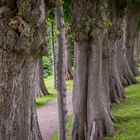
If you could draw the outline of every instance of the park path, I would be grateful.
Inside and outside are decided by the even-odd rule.
[[[58,127],[58,110],[57,99],[54,100],[50,102],[46,105],[38,109],[37,110],[38,119],[41,132],[42,136],[43,136],[43,140],[50,140],[51,136],[57,131]],[[71,92],[68,92],[67,95],[66,100],[67,98],[67,106],[68,114],[71,115],[72,113],[72,96]]]

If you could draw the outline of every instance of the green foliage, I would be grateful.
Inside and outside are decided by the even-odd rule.
[[[46,78],[51,75],[53,74],[53,66],[52,49],[52,22],[54,26],[53,30],[54,36],[54,54],[56,50],[56,38],[58,34],[59,36],[59,32],[56,28],[55,21],[55,16],[54,11],[51,11],[48,16],[47,21],[46,19],[47,25],[47,38],[46,36],[48,47],[48,51],[47,55],[43,57],[43,62],[44,74],[45,78]],[[72,33],[70,21],[70,7],[71,1],[64,0],[63,3],[65,19],[65,27],[67,35],[68,43],[70,44],[67,44],[71,47],[72,57],[72,65],[74,61],[74,55],[73,57],[74,51],[74,50],[72,46],[74,46],[73,42],[73,38]]]
[[[112,27],[113,23],[109,20],[108,20],[103,23],[105,28],[108,29]]]
[[[59,30],[58,30],[55,28],[54,32],[57,37],[60,33]]]
[[[47,31],[47,36],[46,36],[48,47],[48,51],[47,55],[43,57],[43,61],[44,75],[45,79],[46,78],[51,75],[53,74],[53,64],[52,51],[52,47],[51,49],[52,45],[52,40],[51,31],[52,31],[51,27],[52,29],[51,25],[52,21],[54,24],[54,13],[53,12],[48,16],[47,23],[48,26]],[[55,28],[53,29],[54,33],[54,37],[55,47],[56,49],[56,41]]]
[[[53,71],[53,67],[52,58],[50,50],[49,51],[49,52],[46,57],[45,55],[43,58],[43,65],[44,73],[44,77],[46,78],[51,75],[52,75]]]
[[[70,18],[71,8],[71,0],[64,0],[63,6],[65,18],[65,23],[68,22],[70,22]]]

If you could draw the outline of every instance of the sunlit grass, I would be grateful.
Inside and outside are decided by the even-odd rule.
[[[49,95],[41,97],[37,97],[36,100],[36,107],[38,108],[43,106],[49,102],[55,99],[57,95],[56,91],[54,87],[54,85],[53,76],[49,76],[48,78],[44,79],[45,80],[45,84],[49,92]],[[72,84],[73,84],[72,80],[70,80],[66,82],[66,87],[68,91],[72,90]]]

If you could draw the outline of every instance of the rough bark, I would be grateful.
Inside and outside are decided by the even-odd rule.
[[[120,34],[121,32],[120,38],[118,38],[117,43],[116,54],[117,62],[117,66],[118,72],[120,79],[121,83],[125,86],[135,83],[136,83],[136,80],[132,71],[128,62],[127,56],[126,54],[128,51],[128,49],[126,49],[127,43],[130,44],[127,41],[127,32],[126,17],[124,15],[124,10],[123,5],[124,5],[126,4],[121,5],[123,4],[120,5],[119,1],[118,3],[118,12],[116,13],[121,13],[117,15],[119,16],[117,22],[119,21],[119,24],[117,26],[119,25],[121,29],[121,30]],[[134,53],[134,51],[132,51],[131,54],[132,56]],[[131,58],[133,57],[129,58],[130,59],[135,60]],[[134,66],[136,64],[135,62]]]
[[[43,0],[33,0],[29,2],[28,0],[14,0],[10,1],[0,1],[0,107],[0,140],[42,140],[38,124],[35,106],[35,70],[39,54],[44,48],[45,38],[45,34],[46,30],[44,26],[45,16],[45,6]]]
[[[74,29],[76,46],[76,59],[74,79],[73,102],[73,107],[74,113],[72,131],[72,140],[103,140],[104,134],[113,135],[115,131],[112,122],[110,114],[111,111],[108,110],[106,105],[107,97],[102,87],[103,83],[102,74],[102,47],[103,39],[105,34],[105,30],[102,25],[105,18],[103,13],[106,11],[106,6],[108,5],[107,1],[85,1],[81,1],[77,0],[73,2],[72,25]]]
[[[119,100],[124,97],[124,90],[121,83],[119,76],[119,68],[117,66],[117,57],[116,59],[117,53],[117,48],[116,43],[117,45],[116,41],[111,41],[112,39],[108,37],[109,33],[107,33],[104,39],[103,46],[104,46],[103,49],[103,75],[104,85],[107,87],[105,87],[107,95],[109,95],[110,99],[108,101],[114,102],[115,103],[119,103]]]
[[[48,92],[44,82],[43,71],[42,57],[40,57],[37,62],[36,67],[36,76],[35,74],[36,78],[36,82],[35,91],[35,95],[39,97],[44,96],[49,94],[49,92]]]
[[[65,79],[64,58],[64,38],[65,34],[64,23],[64,19],[63,6],[61,0],[60,0],[56,8],[56,27],[59,32],[58,36],[57,37],[57,43],[56,60],[56,83],[57,87],[56,87],[58,95],[58,107],[59,125],[59,140],[66,140],[67,138],[67,133],[66,127],[67,117],[66,100],[66,88]]]
[[[111,100],[110,95],[111,95],[110,91],[109,78],[110,73],[109,72],[109,59],[112,53],[112,45],[111,47],[110,42],[108,36],[108,31],[105,35],[104,39],[103,40],[102,58],[102,70],[103,84],[102,86],[105,93],[106,98],[105,96],[104,98],[106,99],[106,103],[105,101],[107,109],[112,120],[115,120],[115,118],[114,118],[110,108],[111,108]]]
[[[122,29],[122,33],[121,37],[118,42],[117,45],[117,65],[119,72],[120,79],[122,84],[124,85],[122,86],[125,86],[136,83],[136,80],[129,66],[126,55],[126,18],[124,18],[126,17],[122,18],[122,24],[120,23]]]
[[[138,24],[140,10],[139,9],[139,4],[134,3],[136,2],[130,1],[128,2],[127,15],[127,35],[126,46],[127,50],[126,53],[128,62],[131,70],[135,76],[139,74],[139,72],[136,65],[134,57],[135,36]]]
[[[117,66],[119,70],[119,74],[122,85],[125,86],[133,84],[137,83],[136,82],[136,81],[135,77],[130,68],[126,57],[126,50],[125,45],[123,48],[122,45],[123,47],[122,42],[123,44],[122,40],[123,39],[119,40],[117,47],[118,47],[117,50],[118,51],[117,54],[118,55],[117,58],[118,63],[117,63],[118,65]]]
[[[117,60],[116,55],[117,51],[116,53],[117,49],[117,44],[114,42],[112,42],[112,47],[114,47],[113,53],[111,55],[109,59],[109,82],[110,88],[111,102],[119,103],[119,101],[120,99],[125,97],[124,92],[124,90],[121,82],[120,79],[117,66]]]
[[[129,47],[131,48],[127,48],[127,53],[126,51],[127,57],[127,61],[128,59],[129,65],[131,70],[134,75],[135,76],[139,75],[139,70],[138,72],[137,66],[135,62],[134,55],[134,47]]]
[[[117,52],[118,48],[117,44],[120,39],[122,36],[122,26],[121,28],[122,21],[121,17],[123,14],[123,9],[119,9],[119,3],[116,1],[112,1],[112,7],[111,5],[112,10],[110,16],[110,18],[112,22],[112,26],[108,29],[108,33],[110,49],[111,53],[110,52],[109,63],[109,82],[110,94],[111,102],[119,103],[119,100],[125,97],[124,89],[121,82],[119,72],[120,74],[120,72],[119,68],[117,64],[118,60],[117,56],[118,54],[120,59],[121,57],[121,52]],[[121,64],[122,63],[122,59],[119,63]]]
[[[18,54],[11,52],[7,47],[6,51],[5,49],[0,49],[0,57],[1,55],[0,64],[0,69],[1,67],[0,76],[0,100],[1,98],[0,103],[1,107],[0,112],[0,139],[3,140],[20,140],[18,139],[27,140],[42,140],[42,139],[37,121],[37,117],[35,105],[35,95],[34,97],[35,89],[34,91],[35,83],[34,79],[35,75],[35,61],[32,57],[24,55],[23,53],[19,54],[18,52]]]
[[[140,64],[140,23],[138,26],[138,43],[137,41],[138,45],[138,64]]]
[[[138,66],[139,62],[139,29],[140,31],[139,26],[138,24],[137,29],[135,35],[135,40],[134,53],[134,60],[136,65]]]

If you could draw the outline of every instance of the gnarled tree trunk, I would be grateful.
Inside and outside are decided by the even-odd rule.
[[[6,50],[1,48],[0,51],[0,57],[1,55],[0,62],[0,100],[1,98],[0,103],[1,107],[0,112],[0,139],[3,140],[20,140],[18,139],[27,140],[42,140],[42,139],[37,121],[37,117],[35,105],[35,79],[35,62],[36,60],[30,56],[27,56],[23,53],[17,53],[13,52],[7,48]],[[7,37],[6,37],[8,42],[9,41]],[[19,47],[21,46],[16,46]]]
[[[103,16],[104,10],[106,10],[108,4],[107,1],[103,1],[101,0],[92,2],[88,1],[74,0],[73,3],[73,14],[72,12],[73,20],[72,25],[74,29],[76,46],[76,52],[74,81],[73,100],[73,107],[74,113],[72,131],[72,140],[103,140],[104,134],[106,133],[110,135],[113,135],[115,131],[113,125],[110,114],[110,108],[106,106],[107,97],[103,88],[102,87],[103,82],[102,75],[102,49],[103,39],[105,34],[105,30],[102,25],[106,17]],[[90,12],[90,16],[88,15]],[[101,25],[100,27],[97,25]]]
[[[35,101],[35,70],[40,51],[44,49],[45,38],[45,34],[46,30],[44,25],[45,17],[45,5],[43,0],[33,0],[29,2],[28,0],[14,0],[10,1],[0,1],[0,140],[42,140],[38,124],[36,112]]]

